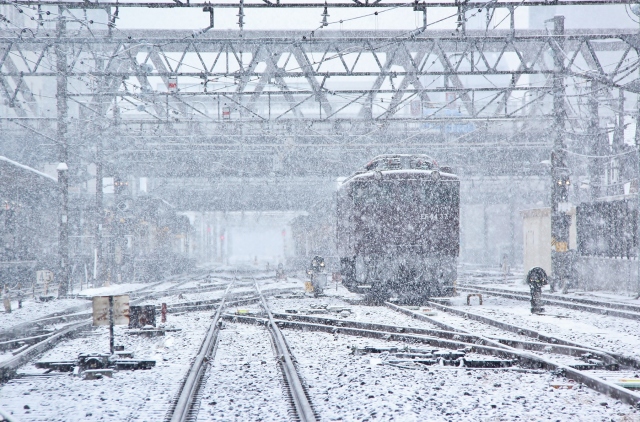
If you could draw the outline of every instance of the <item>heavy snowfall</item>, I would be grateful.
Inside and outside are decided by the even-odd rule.
[[[449,0],[445,1],[337,0],[195,0],[0,0],[0,421],[640,421],[640,2],[625,0]]]

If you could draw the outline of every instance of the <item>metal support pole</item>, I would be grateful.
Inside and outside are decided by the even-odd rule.
[[[640,94],[637,98],[636,130],[635,137],[636,150],[637,152],[636,156],[638,169],[636,183],[637,207],[637,220],[636,243],[635,241],[637,254],[636,259],[638,265],[637,272],[637,284],[636,288],[637,296],[636,298],[640,298]]]
[[[508,261],[511,268],[513,268],[515,264],[516,238],[516,229],[515,225],[516,213],[516,201],[515,197],[514,192],[510,191],[509,194],[509,216],[510,236],[509,259]]]
[[[114,298],[113,296],[109,296],[109,322],[110,344],[110,354],[113,355],[114,353],[114,323],[113,308]]]
[[[636,245],[637,274],[636,299],[640,297],[640,94],[636,96],[637,100],[636,111],[636,123],[635,144],[637,153],[636,155],[638,170],[636,182],[637,208],[636,214],[637,222],[637,227],[635,243]],[[636,54],[640,56],[640,50],[636,48]],[[640,26],[639,28],[639,34],[640,32]]]
[[[555,16],[553,20],[554,26],[551,41],[554,62],[553,85],[553,128],[554,144],[551,156],[551,174],[552,178],[551,201],[551,240],[554,247],[552,251],[552,281],[551,286],[552,290],[561,282],[565,291],[570,271],[569,246],[569,233],[571,221],[571,217],[567,212],[569,211],[568,190],[570,182],[566,159],[566,148],[564,140],[565,134],[565,96],[564,73],[564,16]]]
[[[489,244],[490,244],[489,239],[489,227],[488,216],[487,205],[486,202],[483,206],[483,239],[484,243],[483,264],[488,266],[490,264],[489,259],[490,261]]]
[[[599,85],[596,80],[591,80],[590,85],[589,105],[590,117],[588,131],[591,142],[590,148],[587,153],[593,156],[601,156],[603,151],[601,134],[599,128],[599,120],[598,95]],[[593,201],[600,196],[601,172],[602,161],[597,158],[590,158],[588,167],[589,171],[590,195],[590,200]]]
[[[69,253],[68,212],[68,190],[67,163],[68,159],[67,142],[67,122],[68,118],[67,95],[67,63],[66,46],[61,43],[56,43],[56,51],[57,92],[56,96],[57,104],[57,130],[56,137],[58,144],[58,182],[60,190],[59,231],[59,285],[58,296],[64,296],[68,293],[69,273]],[[64,8],[59,6],[56,26],[57,38],[61,39],[66,33],[66,22],[63,14]]]
[[[57,167],[58,180],[60,200],[59,205],[59,257],[59,284],[58,293],[59,297],[65,296],[68,292],[69,276],[69,267],[68,230],[68,168],[65,162],[60,162]]]
[[[94,279],[94,286],[101,286],[103,282],[103,258],[102,235],[102,225],[104,217],[103,196],[103,140],[101,135],[98,135],[96,149],[96,191],[94,239],[95,257],[96,261]]]
[[[625,151],[624,130],[624,106],[625,98],[623,89],[619,89],[618,105],[617,106],[615,131],[612,154],[617,155]],[[613,159],[617,162],[618,172],[618,182],[627,180],[630,177],[626,157],[617,157]],[[618,183],[615,188],[614,195],[624,194],[624,186]]]

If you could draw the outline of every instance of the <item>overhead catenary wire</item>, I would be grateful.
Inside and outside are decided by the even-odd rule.
[[[332,57],[330,57],[323,60],[320,62],[330,60],[333,58],[336,58],[336,56]],[[129,84],[134,87],[137,85],[126,82],[122,82],[125,84]],[[353,103],[360,104],[363,102],[356,99],[357,100]],[[342,52],[342,54],[348,54],[348,52]],[[401,108],[407,105],[404,105],[404,106],[400,105],[400,109]],[[166,59],[167,59],[167,55],[163,55]],[[314,61],[314,65],[319,63]],[[492,2],[486,2],[487,5]],[[455,15],[451,15],[449,18],[454,16]],[[170,59],[175,61],[175,59],[171,58]],[[434,81],[431,82],[433,83],[436,81],[435,78]],[[250,84],[254,81],[249,81]],[[231,86],[231,84],[230,84],[226,86]],[[331,92],[327,90],[327,92],[331,93]],[[430,25],[433,24],[432,22]],[[287,69],[290,70],[292,69]]]

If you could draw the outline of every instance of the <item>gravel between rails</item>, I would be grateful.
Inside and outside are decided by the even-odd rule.
[[[122,421],[162,421],[196,352],[211,321],[209,312],[194,312],[188,315],[170,316],[169,324],[183,331],[169,333],[164,337],[150,338],[124,335],[122,326],[115,326],[115,344],[135,353],[134,358],[150,358],[156,360],[156,367],[148,370],[114,372],[113,378],[104,378],[100,380],[84,380],[68,374],[45,377],[28,377],[15,379],[0,387],[0,408],[22,421],[97,421],[101,420]],[[109,352],[108,327],[97,327],[87,335],[61,343],[36,360],[74,360],[80,352]],[[42,370],[35,368],[32,363],[22,368],[20,372],[30,374],[42,374]]]
[[[269,420],[282,421],[290,419],[287,412],[290,408],[283,390],[282,376],[272,347],[269,333],[265,326],[225,323],[224,328],[219,334],[217,349],[213,364],[207,373],[207,378],[201,390],[202,398],[198,415],[198,421],[238,420],[243,421],[265,421]]]
[[[349,350],[352,345],[392,346],[401,344],[320,333],[314,333],[285,330],[284,334],[299,363],[300,370],[308,385],[312,402],[324,421],[375,421],[537,421],[541,420],[564,421],[640,421],[640,413],[630,406],[622,404],[586,388],[567,390],[550,388],[549,383],[564,380],[551,374],[524,373],[506,370],[469,370],[461,368],[430,367],[414,370],[372,364],[372,356],[353,356]]]

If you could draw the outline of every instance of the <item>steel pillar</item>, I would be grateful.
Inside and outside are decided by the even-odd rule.
[[[586,152],[590,155],[588,168],[589,172],[589,176],[590,200],[593,201],[600,196],[600,189],[602,182],[602,170],[603,160],[594,157],[599,157],[603,155],[602,140],[602,135],[599,128],[599,115],[598,92],[600,87],[597,81],[591,80],[589,88],[590,88],[589,103],[590,118],[587,131],[590,139],[590,147]]]
[[[554,16],[553,23],[552,49],[554,62],[553,85],[553,127],[552,132],[554,137],[553,150],[551,156],[551,174],[552,178],[551,201],[551,236],[553,248],[552,255],[552,291],[559,282],[566,288],[570,270],[569,253],[569,233],[571,218],[567,213],[569,211],[568,192],[570,181],[566,158],[565,127],[566,112],[565,107],[564,60],[564,16]]]
[[[68,293],[69,273],[69,238],[68,215],[68,169],[67,165],[68,159],[67,130],[68,111],[67,102],[67,47],[62,43],[56,43],[56,52],[57,92],[56,96],[57,116],[57,128],[56,139],[58,146],[58,181],[60,189],[59,232],[59,267],[58,271],[59,279],[59,296],[64,296]],[[57,11],[59,15],[56,24],[57,39],[64,38],[66,30],[66,22],[63,14],[64,8],[60,6]]]
[[[94,286],[98,286],[103,284],[103,256],[102,233],[102,225],[104,218],[103,193],[103,142],[102,135],[99,134],[97,138],[96,149],[96,190],[94,238],[95,258]]]

